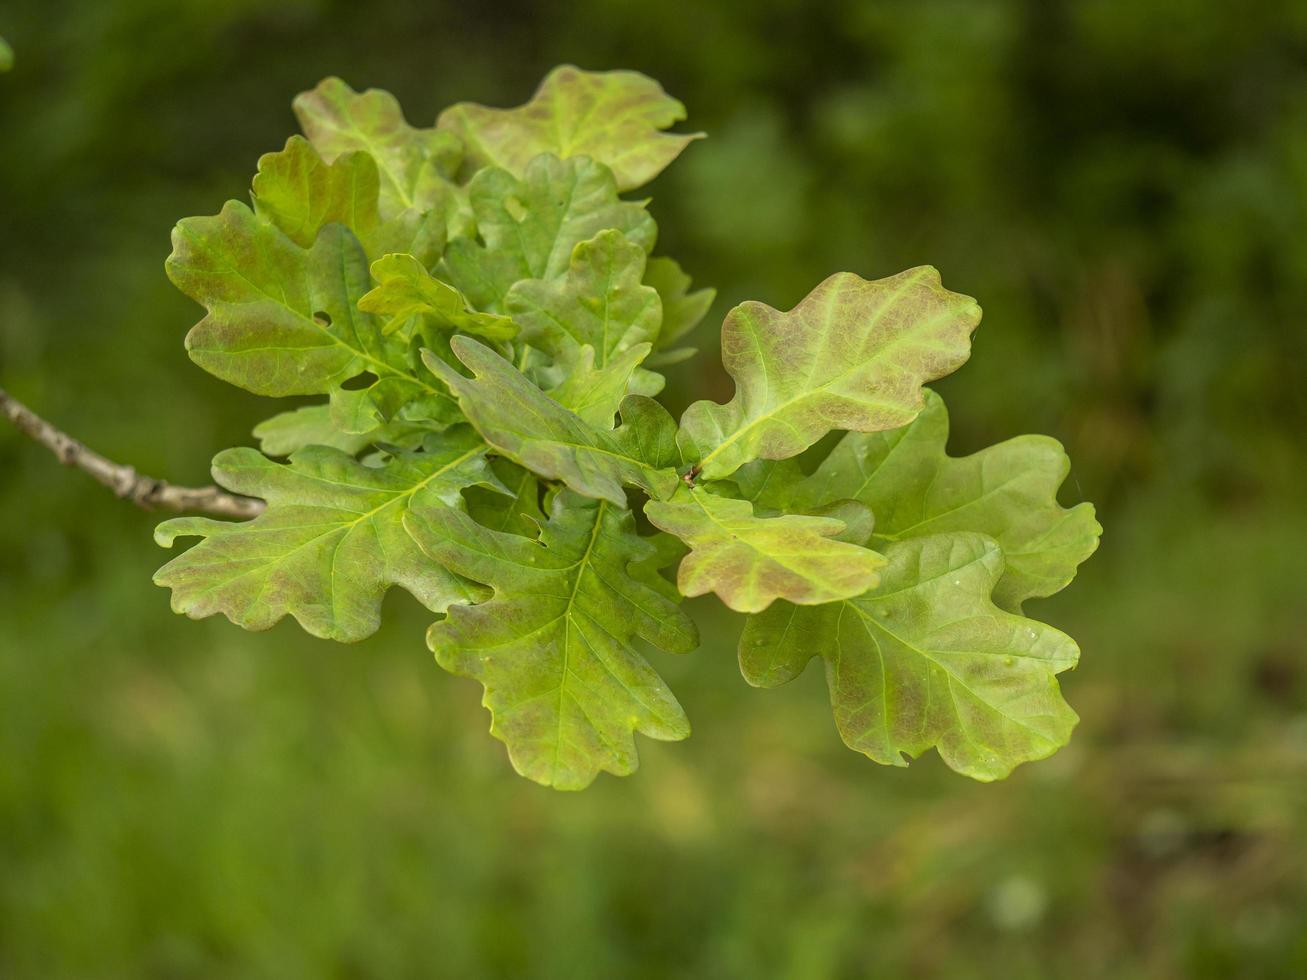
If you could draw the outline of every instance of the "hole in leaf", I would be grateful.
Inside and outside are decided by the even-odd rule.
[[[367,389],[377,383],[379,379],[376,375],[366,371],[348,379],[341,384],[342,390],[354,391],[358,391]]]
[[[331,316],[326,311],[317,311],[313,313],[313,318],[324,326],[329,327],[332,325],[333,321]]]

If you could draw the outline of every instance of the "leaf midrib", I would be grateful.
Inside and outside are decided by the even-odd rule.
[[[563,728],[564,720],[563,705],[570,668],[571,648],[572,612],[584,573],[595,547],[608,503],[600,499],[585,552],[574,566],[576,570],[572,589],[563,612],[564,623],[563,660],[559,682],[556,712],[556,728],[553,758],[551,765],[551,779],[556,778],[559,771],[559,760],[563,738]],[[581,706],[574,697],[574,702]]]

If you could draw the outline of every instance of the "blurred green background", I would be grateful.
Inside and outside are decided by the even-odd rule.
[[[357,647],[314,641],[286,623],[264,635],[175,617],[149,576],[165,557],[149,540],[153,521],[0,427],[0,978],[331,978],[1259,978],[1307,976],[1307,505],[1307,8],[1300,2],[981,0],[801,3],[587,0],[483,4],[261,0],[16,0],[0,9],[16,68],[0,78],[0,384],[95,447],[174,481],[204,481],[207,461],[276,407],[218,383],[188,363],[180,342],[199,312],[162,275],[171,223],[244,195],[257,158],[294,131],[289,99],[327,74],[396,92],[417,124],[457,99],[517,105],[554,63],[642,69],[689,105],[691,126],[711,133],[651,188],[664,251],[721,294],[697,339],[706,356],[674,371],[669,404],[730,392],[714,348],[720,313],[745,296],[786,307],[837,268],[877,278],[928,261],[987,310],[970,365],[940,386],[953,408],[955,454],[1028,430],[1062,438],[1076,464],[1064,500],[1094,499],[1107,537],[1069,592],[1030,608],[1082,642],[1083,664],[1062,685],[1083,720],[1069,749],[988,787],[951,774],[932,754],[905,770],[881,769],[840,745],[818,669],[776,692],[747,689],[733,662],[739,619],[697,602],[705,643],[694,656],[656,660],[695,722],[694,738],[672,746],[641,739],[642,771],[569,796],[537,788],[512,774],[471,682],[442,675],[421,643],[426,616],[408,597],[392,593],[385,629]]]

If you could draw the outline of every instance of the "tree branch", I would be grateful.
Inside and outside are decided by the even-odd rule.
[[[48,449],[64,464],[81,469],[123,499],[129,500],[146,510],[162,509],[180,512],[203,513],[228,518],[251,518],[261,513],[265,506],[264,501],[228,493],[215,486],[181,487],[140,474],[131,466],[115,463],[88,448],[40,417],[0,388],[0,411],[21,431]]]

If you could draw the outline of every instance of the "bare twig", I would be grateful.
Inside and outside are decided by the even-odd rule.
[[[140,474],[131,466],[115,463],[93,451],[44,420],[0,388],[0,411],[21,431],[48,449],[64,464],[81,469],[122,498],[131,501],[146,510],[162,509],[180,512],[202,513],[231,518],[251,518],[263,512],[264,501],[228,493],[215,486],[197,487],[178,486]]]

